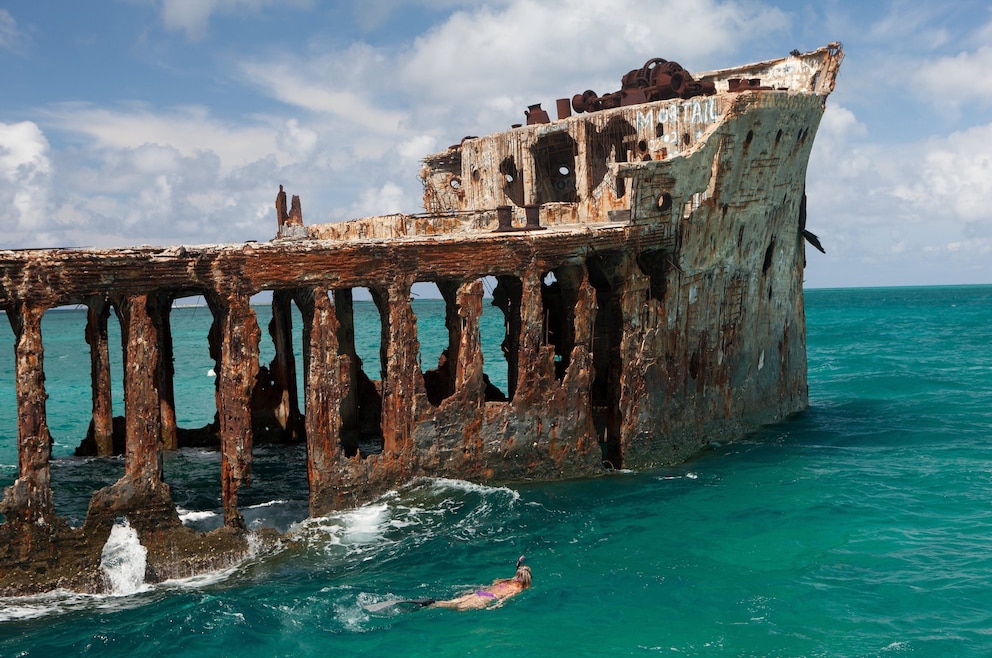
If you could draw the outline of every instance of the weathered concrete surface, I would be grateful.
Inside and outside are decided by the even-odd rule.
[[[298,197],[288,210],[285,190],[276,197],[278,238],[270,242],[194,247],[0,252],[0,299],[17,337],[19,477],[0,503],[0,593],[38,591],[60,585],[98,590],[98,554],[116,518],[126,516],[149,548],[150,581],[239,559],[248,549],[237,493],[251,482],[252,448],[257,440],[307,441],[311,515],[358,504],[416,475],[445,476],[479,481],[562,478],[596,474],[610,468],[647,468],[684,459],[712,440],[728,440],[807,407],[803,297],[805,173],[812,140],[843,54],[832,46],[805,55],[698,76],[717,89],[714,95],[625,106],[474,138],[424,159],[425,214],[369,218],[331,225],[304,226]],[[87,304],[94,387],[92,451],[106,455],[118,439],[106,392],[106,320],[112,307],[121,321],[125,365],[124,478],[94,494],[83,528],[73,528],[53,514],[40,316],[46,309],[65,304]],[[202,536],[181,526],[160,466],[162,451],[184,441],[184,430],[175,427],[168,309],[173,298],[204,294],[214,318],[209,341],[217,375],[217,422],[201,433],[220,449],[224,529]],[[445,302],[448,344],[435,363],[420,365],[418,327],[410,296],[415,282],[435,282]],[[492,302],[504,313],[507,391],[488,382],[479,326],[484,301],[482,280],[496,281]],[[367,372],[355,351],[354,288],[368,288],[381,316],[382,372]],[[260,329],[249,299],[262,290],[273,291],[273,321],[268,328],[277,356],[266,368],[259,364]],[[304,364],[292,356],[292,303],[300,309]],[[301,412],[295,373],[304,372]]]

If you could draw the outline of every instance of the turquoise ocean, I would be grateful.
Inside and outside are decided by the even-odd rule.
[[[604,656],[992,656],[992,286],[820,290],[806,291],[810,406],[807,412],[728,445],[714,445],[685,464],[651,471],[621,472],[578,481],[484,485],[441,479],[416,480],[361,508],[307,521],[305,458],[303,448],[261,447],[256,456],[254,484],[239,497],[248,523],[289,531],[284,544],[233,569],[198,578],[149,586],[141,581],[141,546],[122,526],[105,552],[107,573],[116,593],[99,597],[62,593],[0,601],[0,656]],[[83,339],[84,311],[56,310],[43,320],[50,425],[54,439],[53,484],[59,513],[80,524],[91,492],[117,479],[124,470],[120,459],[76,459],[71,453],[85,432],[90,408],[88,349]],[[173,310],[179,422],[186,427],[204,426],[213,416],[213,383],[206,343],[210,317],[205,306]],[[185,523],[204,530],[219,524],[219,455],[209,450],[183,449],[165,459],[165,475]],[[367,611],[367,605],[397,597],[448,597],[511,572],[521,553],[534,571],[534,586],[497,609],[461,613],[442,609]],[[12,331],[0,326],[0,486],[17,477]],[[425,369],[433,366],[443,346],[443,307],[438,301],[415,300]],[[369,372],[376,371],[378,332],[370,321],[360,350]],[[499,359],[499,337],[488,340],[487,362]],[[489,373],[494,383],[505,388],[505,369]],[[359,303],[359,314],[373,320],[374,305]],[[121,386],[118,348],[113,385]],[[264,333],[266,307],[257,308]],[[499,316],[486,315],[499,331]],[[123,410],[118,389],[115,412]]]

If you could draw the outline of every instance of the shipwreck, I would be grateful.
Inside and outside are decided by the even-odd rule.
[[[676,63],[657,58],[623,76],[619,90],[600,95],[590,90],[558,101],[556,120],[538,105],[529,107],[521,124],[489,136],[471,137],[423,160],[424,211],[305,226],[300,199],[276,196],[277,236],[266,242],[161,248],[0,250],[0,301],[15,335],[18,474],[0,502],[0,595],[55,589],[101,591],[100,554],[116,519],[126,517],[148,550],[148,583],[240,560],[249,547],[237,493],[251,482],[253,451],[263,423],[306,445],[311,516],[359,504],[411,478],[426,475],[481,481],[545,480],[598,474],[607,469],[643,469],[683,461],[713,440],[726,441],[805,409],[808,403],[803,282],[806,240],[820,247],[805,225],[805,178],[813,139],[843,56],[839,43],[747,66],[692,75]],[[84,524],[74,528],[53,508],[41,317],[48,309],[79,304],[89,309],[85,335],[92,362],[92,421],[81,450],[100,456],[124,454],[125,474],[117,483],[93,493]],[[203,431],[219,448],[224,527],[204,534],[182,526],[162,472],[162,453],[183,445],[184,429],[176,427],[170,310],[176,299],[203,295],[214,318],[208,341],[216,372],[216,421]],[[418,282],[435,282],[444,300],[448,341],[436,367],[422,370],[411,288]],[[368,289],[381,315],[381,372],[366,372],[356,353],[353,290]],[[479,343],[479,320],[485,302],[495,304],[505,316],[506,391],[490,383]],[[124,416],[115,424],[110,393],[108,322],[112,312],[120,322],[124,365]],[[259,365],[261,331],[250,299],[271,290],[274,361]],[[293,358],[291,310],[295,303],[302,318],[302,364]],[[491,300],[484,296],[482,281],[496,281]]]

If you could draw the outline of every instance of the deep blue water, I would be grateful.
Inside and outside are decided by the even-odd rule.
[[[139,588],[129,595],[94,597],[59,594],[25,600],[0,600],[0,656],[100,655],[383,656],[713,655],[722,656],[992,656],[992,286],[807,290],[810,410],[731,445],[716,445],[686,464],[657,471],[613,474],[592,480],[488,487],[441,480],[415,481],[369,506],[306,522],[305,456],[298,450],[263,448],[257,457],[255,485],[241,496],[249,522],[294,530],[282,548],[223,574],[195,581]],[[59,511],[80,520],[92,490],[116,479],[123,468],[117,460],[79,460],[68,456],[85,430],[89,405],[88,356],[82,337],[82,313],[47,313],[44,323],[50,423],[57,442],[53,474]],[[206,340],[209,313],[196,308],[175,311],[181,425],[202,426],[213,414]],[[363,605],[395,597],[445,597],[510,573],[520,553],[534,569],[534,587],[496,610],[461,613],[444,610],[368,612]],[[189,523],[206,529],[218,523],[219,458],[210,451],[184,450],[167,458],[166,476]],[[0,329],[0,485],[16,477],[11,332]],[[416,301],[421,324],[443,334],[437,303]],[[424,337],[424,368],[433,366],[442,341]],[[374,334],[362,353],[367,370],[377,351]],[[487,340],[497,356],[499,337]]]

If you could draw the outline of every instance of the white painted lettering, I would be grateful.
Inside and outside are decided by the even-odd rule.
[[[702,121],[701,104],[697,101],[693,101],[692,106],[692,114],[690,124],[694,124]]]
[[[653,127],[654,122],[653,119],[653,110],[650,110],[646,113],[639,111],[636,116],[636,131],[639,132],[645,130],[650,132]]]

